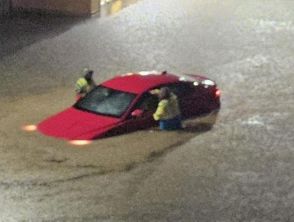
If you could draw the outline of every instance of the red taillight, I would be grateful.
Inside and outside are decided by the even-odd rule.
[[[218,97],[220,97],[221,93],[221,92],[218,88],[215,92],[215,96]]]

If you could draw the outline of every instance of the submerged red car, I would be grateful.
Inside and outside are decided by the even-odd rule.
[[[165,72],[159,72],[151,71],[147,72],[129,73],[117,76],[98,85],[84,97],[80,99],[71,107],[46,119],[37,125],[37,129],[42,133],[49,136],[71,140],[91,140],[103,137],[110,136],[156,126],[157,122],[153,119],[152,115],[156,110],[158,102],[157,96],[150,93],[150,90],[166,86],[178,96],[182,117],[184,119],[195,117],[215,111],[219,110],[220,106],[220,92],[215,82],[203,76],[190,74],[182,75],[176,75]]]

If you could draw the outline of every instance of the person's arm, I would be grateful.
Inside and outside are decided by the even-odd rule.
[[[155,113],[153,115],[154,120],[158,121],[159,120],[164,116],[166,111],[166,107],[168,102],[167,100],[163,100],[161,101],[160,101],[157,108]]]
[[[80,95],[85,94],[86,90],[87,84],[86,80],[82,78],[78,79],[75,85],[75,92]]]
[[[75,86],[75,92],[78,94],[82,93],[81,92],[81,88],[77,83]]]
[[[152,89],[154,90],[150,90],[149,93],[153,95],[159,95],[160,91],[160,89]]]

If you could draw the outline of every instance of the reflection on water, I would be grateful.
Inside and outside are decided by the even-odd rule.
[[[32,132],[37,130],[37,126],[35,125],[26,125],[21,128],[25,131]]]
[[[77,146],[81,146],[88,145],[92,143],[92,141],[88,140],[72,140],[68,142],[70,143],[69,144]]]
[[[101,17],[105,16],[112,15],[118,12],[124,8],[139,1],[140,0],[101,0],[101,4],[100,15]]]

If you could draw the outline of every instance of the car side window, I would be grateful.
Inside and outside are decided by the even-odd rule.
[[[195,88],[192,83],[188,82],[180,82],[182,83],[178,83],[172,84],[168,86],[171,91],[179,97],[181,97],[191,93],[195,90]]]
[[[135,107],[137,107],[134,109],[141,109],[145,111],[152,111],[156,110],[157,106],[159,101],[157,96],[149,93],[145,93],[142,97],[138,102]]]

